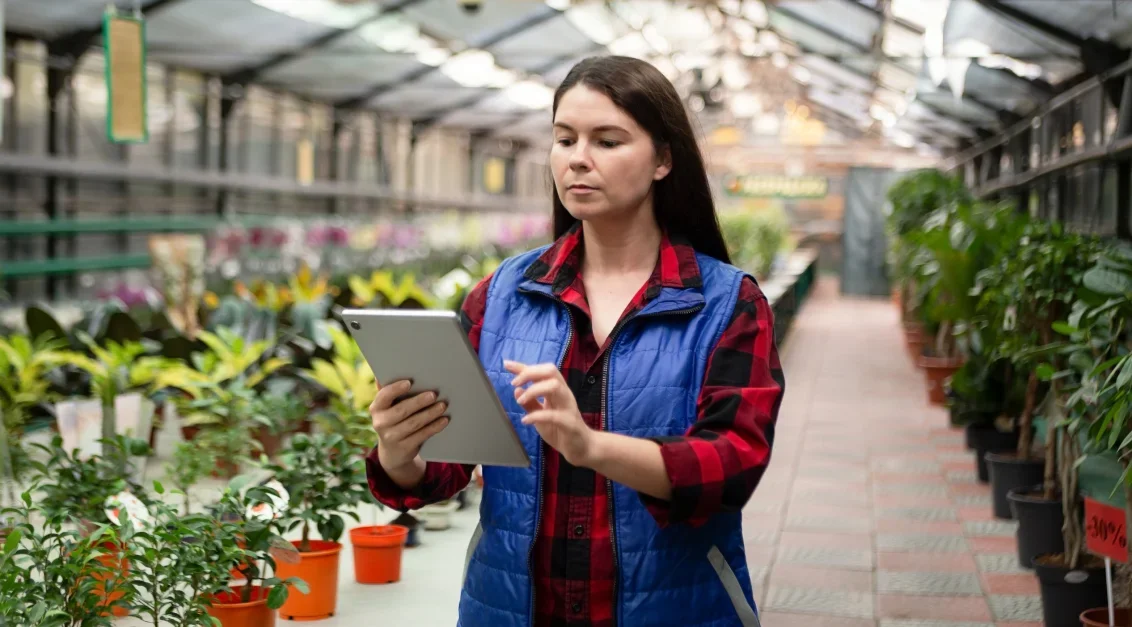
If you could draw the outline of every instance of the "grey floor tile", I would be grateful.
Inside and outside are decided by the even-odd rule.
[[[867,550],[809,547],[801,547],[781,546],[778,551],[778,560],[785,563],[816,565],[829,568],[837,568],[853,570],[872,570],[874,563],[873,551]]]
[[[920,619],[881,619],[879,623],[879,627],[994,627],[994,624],[989,622],[971,622],[955,621]]]
[[[963,523],[965,534],[969,536],[1000,537],[1012,537],[1016,535],[1018,523],[1014,521],[996,521],[967,521]]]
[[[1041,597],[1037,596],[1007,595],[990,595],[988,600],[994,619],[1001,621],[1042,621]]]
[[[878,533],[876,537],[876,545],[879,551],[902,551],[925,552],[956,553],[966,552],[970,549],[967,541],[961,536],[957,536],[922,534],[902,534]]]
[[[862,618],[872,618],[874,614],[874,599],[873,594],[820,589],[811,589],[771,586],[767,592],[765,608],[772,611],[813,613]]]
[[[809,517],[800,516],[796,517],[787,517],[786,528],[793,530],[815,530],[841,532],[855,532],[868,533],[874,528],[872,522],[869,518],[831,517]]]
[[[940,485],[936,483],[897,483],[899,484],[890,483],[886,484],[874,484],[873,489],[875,494],[882,495],[895,495],[925,497],[938,497],[945,498],[950,494],[947,485]]]
[[[1005,574],[1013,574],[1026,573],[1031,571],[1021,568],[1018,558],[1016,554],[982,554],[974,556],[979,571],[988,573]]]
[[[993,504],[993,496],[989,494],[981,495],[958,495],[952,498],[954,502],[957,506],[964,507],[991,507]]]
[[[979,576],[974,573],[908,572],[878,571],[877,576],[877,593],[905,594],[934,596],[980,596],[982,592]]]

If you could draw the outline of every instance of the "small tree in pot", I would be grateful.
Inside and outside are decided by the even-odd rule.
[[[1054,340],[1054,324],[1066,316],[1085,272],[1095,263],[1101,246],[1094,238],[1066,233],[1061,224],[1033,221],[1026,224],[1016,245],[1004,253],[996,266],[980,275],[981,294],[980,305],[986,327],[997,330],[997,354],[1011,360],[1016,371],[1027,379],[1025,401],[1019,420],[1019,438],[1016,453],[989,453],[988,458],[994,494],[994,514],[1000,518],[1013,518],[1008,495],[1014,489],[1026,490],[1046,480],[1047,487],[1042,499],[1056,507],[1058,498],[1055,492],[1055,420],[1047,420],[1046,454],[1037,459],[1033,453],[1033,417],[1046,391],[1039,378],[1040,350]],[[1054,369],[1060,369],[1061,363],[1053,363]]]
[[[278,573],[280,577],[299,577],[311,587],[309,595],[292,595],[280,609],[280,615],[286,618],[310,620],[329,617],[336,612],[339,555],[342,547],[338,542],[345,530],[345,517],[359,520],[354,508],[366,497],[366,483],[361,455],[339,435],[316,435],[296,434],[281,453],[278,462],[265,467],[290,495],[289,506],[278,525],[286,532],[300,531],[300,539],[293,542],[300,554],[300,562],[296,564],[279,564]],[[316,529],[322,540],[314,540],[311,533]]]

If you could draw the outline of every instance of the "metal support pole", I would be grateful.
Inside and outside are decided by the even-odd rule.
[[[242,96],[238,97],[232,93],[232,88],[237,87],[236,85],[222,81],[220,116],[220,139],[218,161],[218,170],[222,173],[228,173],[231,154],[230,142],[231,132],[231,122],[234,111]],[[223,217],[227,214],[227,191],[222,189],[217,192],[215,210],[216,216]]]

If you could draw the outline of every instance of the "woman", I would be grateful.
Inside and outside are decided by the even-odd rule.
[[[729,265],[704,166],[687,114],[673,86],[651,65],[628,57],[587,58],[573,68],[555,94],[553,109],[554,244],[507,260],[470,293],[462,309],[462,322],[533,461],[530,469],[485,468],[480,524],[470,545],[458,615],[463,627],[709,625],[713,627],[758,625],[741,532],[741,512],[769,462],[775,421],[784,385],[773,336],[772,313],[754,280]],[[366,458],[371,490],[382,503],[403,511],[452,497],[468,483],[473,467],[423,462],[417,454],[423,442],[446,426],[445,405],[428,392],[392,404],[411,390],[408,381],[384,386],[370,409],[381,444]]]

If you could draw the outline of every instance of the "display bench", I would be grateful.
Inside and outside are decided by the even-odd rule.
[[[805,248],[793,252],[787,259],[780,270],[772,274],[767,280],[760,283],[760,287],[767,298],[775,315],[775,336],[777,341],[783,341],[797,313],[811,293],[815,279],[818,256],[817,249]]]

